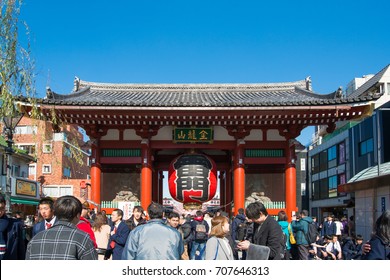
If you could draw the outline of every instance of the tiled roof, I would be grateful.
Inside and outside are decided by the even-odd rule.
[[[58,94],[48,89],[46,98],[40,101],[44,104],[79,106],[113,106],[136,107],[234,107],[284,106],[315,105],[334,105],[351,103],[371,100],[375,98],[371,96],[344,99],[339,96],[337,91],[326,95],[318,94],[312,91],[306,89],[306,81],[304,80],[294,82],[280,83],[248,84],[120,84],[98,83],[75,80],[76,91],[66,95],[62,94]]]

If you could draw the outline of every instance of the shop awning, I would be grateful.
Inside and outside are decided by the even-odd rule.
[[[11,203],[18,204],[34,205],[38,205],[39,204],[39,200],[28,199],[24,199],[11,197]]]
[[[338,192],[352,192],[370,189],[382,187],[389,186],[390,178],[390,162],[386,162],[378,166],[378,165],[367,168],[363,170],[357,174],[346,183],[338,186]]]

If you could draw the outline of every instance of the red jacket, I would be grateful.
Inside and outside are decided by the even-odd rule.
[[[97,245],[95,236],[90,223],[88,220],[83,217],[80,217],[80,220],[78,224],[77,223],[77,228],[89,234],[90,237],[93,243],[95,248],[97,248]]]

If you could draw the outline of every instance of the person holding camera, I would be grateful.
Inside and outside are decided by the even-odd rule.
[[[306,237],[307,231],[308,233],[309,224],[313,222],[311,217],[309,217],[308,212],[307,210],[302,210],[299,216],[292,217],[292,221],[291,226],[293,232],[296,240],[296,247],[293,248],[297,250],[297,252],[296,253],[294,249],[292,253],[293,259],[305,260],[308,260],[309,256],[309,249],[310,245]]]
[[[263,204],[257,201],[248,205],[246,209],[246,217],[254,223],[253,234],[251,240],[245,240],[238,243],[236,248],[243,250],[247,250],[247,259],[262,259],[266,256],[270,260],[280,260],[283,248],[284,239],[282,229],[274,218],[268,214],[267,210]]]

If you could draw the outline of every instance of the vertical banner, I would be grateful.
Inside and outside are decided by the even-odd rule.
[[[123,212],[123,220],[126,220],[130,218],[132,214],[134,206],[136,206],[136,202],[128,201],[124,201],[122,202],[118,202],[118,209],[121,209]]]

